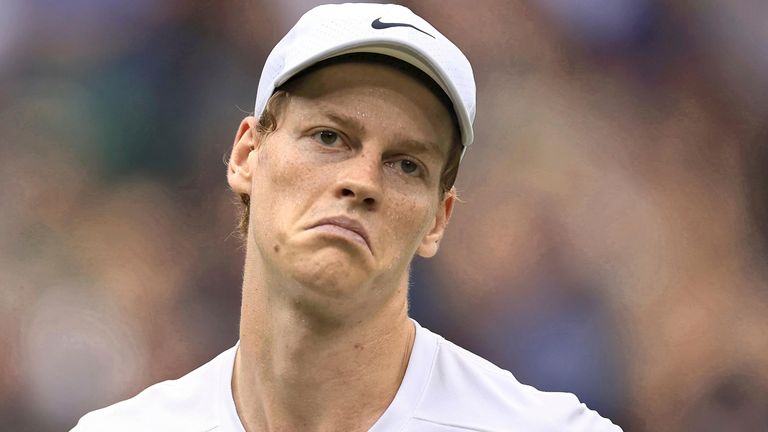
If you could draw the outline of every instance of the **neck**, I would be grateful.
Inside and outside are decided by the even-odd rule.
[[[232,380],[233,394],[240,419],[247,431],[367,431],[388,407],[401,383],[406,369],[416,330],[407,316],[406,279],[382,305],[372,308],[375,312],[362,315],[334,316],[330,319],[301,306],[301,301],[281,294],[297,288],[281,286],[268,278],[253,280],[246,275],[244,284],[239,346]]]

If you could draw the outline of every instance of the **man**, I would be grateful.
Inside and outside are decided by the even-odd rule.
[[[431,25],[404,7],[390,5],[350,4],[321,6],[306,13],[269,55],[260,80],[254,115],[240,122],[229,162],[228,183],[243,198],[246,250],[239,344],[184,377],[154,385],[133,398],[84,416],[74,431],[426,431],[616,431],[620,429],[567,394],[542,392],[519,383],[511,374],[433,334],[407,317],[408,270],[414,254],[429,258],[436,253],[455,202],[453,183],[461,155],[472,142],[475,88],[470,64],[461,52]]]

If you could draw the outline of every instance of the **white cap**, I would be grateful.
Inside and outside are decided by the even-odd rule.
[[[425,72],[443,89],[452,102],[459,123],[464,149],[474,141],[472,125],[475,115],[475,84],[471,66],[464,53],[426,21],[405,7],[396,5],[346,3],[317,6],[306,13],[275,47],[267,58],[259,83],[254,116],[259,117],[275,89],[303,70],[323,60],[345,54],[363,52],[384,54],[406,62]]]

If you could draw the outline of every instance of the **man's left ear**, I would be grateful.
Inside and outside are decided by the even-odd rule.
[[[423,238],[417,250],[418,255],[425,258],[432,258],[437,252],[439,247],[439,243],[444,235],[445,229],[450,218],[456,198],[456,192],[454,187],[450,191],[445,193],[439,208],[435,216],[434,224],[430,230]]]

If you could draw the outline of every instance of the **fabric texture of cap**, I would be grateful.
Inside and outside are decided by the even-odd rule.
[[[275,47],[267,58],[259,83],[255,107],[255,116],[261,115],[269,98],[278,87],[303,70],[323,60],[350,53],[367,52],[387,55],[409,63],[426,73],[442,88],[451,100],[458,120],[462,137],[462,143],[465,148],[472,143],[476,88],[471,65],[461,50],[423,19],[404,6],[388,4],[362,4],[349,3],[318,6],[305,13],[294,26]]]

